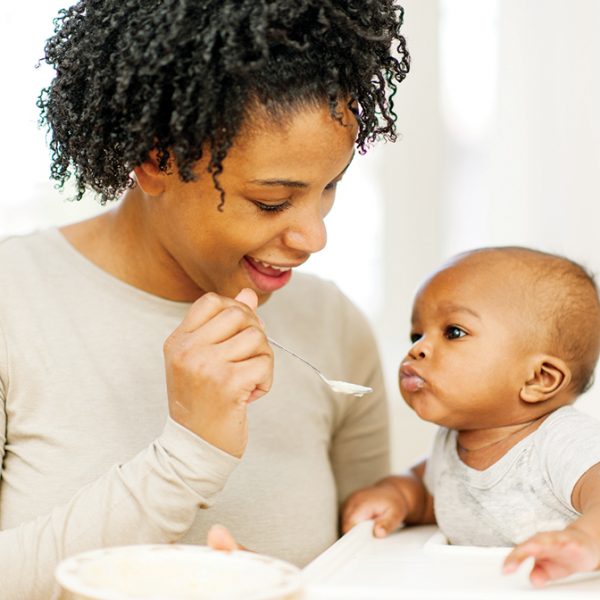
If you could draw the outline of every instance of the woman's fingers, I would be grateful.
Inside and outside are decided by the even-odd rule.
[[[224,551],[245,550],[245,548],[236,542],[233,536],[226,527],[219,524],[215,524],[210,529],[207,535],[207,545],[213,549]]]
[[[214,345],[219,351],[228,347],[226,345],[219,348],[219,344],[231,340],[240,333],[248,329],[255,329],[254,333],[257,341],[264,342],[262,350],[267,351],[267,342],[264,330],[255,315],[249,316],[249,309],[239,304],[236,306],[230,306],[226,307],[220,312],[216,314],[208,321],[193,331],[187,332],[181,337],[202,341],[202,345]],[[198,344],[195,340],[193,344]]]
[[[228,298],[212,292],[206,293],[193,303],[185,317],[177,330],[184,332],[191,332],[196,330],[207,323],[213,318],[227,308],[234,307],[244,310],[247,316],[260,323],[259,319],[255,313],[257,302],[256,294],[248,288],[244,288],[238,294],[235,299]]]
[[[273,351],[267,340],[263,330],[253,326],[249,326],[214,346],[214,350],[215,354],[232,363],[242,362],[257,357],[264,356],[273,359]]]
[[[210,443],[235,456],[243,455],[247,440],[247,428],[245,405],[268,392],[272,384],[273,352],[267,341],[263,328],[254,310],[257,304],[256,294],[252,290],[243,289],[234,300],[207,293],[193,304],[182,323],[165,342],[164,349],[169,409],[172,418]]]
[[[266,394],[270,389],[272,382],[272,374],[273,364],[271,356],[257,356],[238,363],[231,368],[229,377],[223,384],[223,391],[225,395],[233,399],[233,401],[240,405],[245,405]]]

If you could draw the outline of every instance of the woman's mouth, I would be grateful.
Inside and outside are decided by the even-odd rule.
[[[265,262],[249,256],[244,256],[243,262],[249,277],[257,289],[263,292],[272,292],[279,289],[288,283],[292,274],[292,268],[298,265],[277,265]]]
[[[413,367],[406,363],[401,366],[399,373],[400,385],[403,390],[407,392],[416,392],[422,389],[425,385],[425,381]]]

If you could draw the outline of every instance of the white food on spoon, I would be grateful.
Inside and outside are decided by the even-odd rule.
[[[352,395],[356,397],[361,397],[366,394],[372,392],[372,388],[365,386],[348,382],[336,380],[332,380],[328,379],[327,382],[330,386],[333,391],[346,394]]]
[[[335,392],[360,397],[374,390],[370,387],[364,386],[344,381],[328,379],[320,370],[311,363],[283,345],[267,336],[268,342],[293,356],[315,371],[322,380]]]

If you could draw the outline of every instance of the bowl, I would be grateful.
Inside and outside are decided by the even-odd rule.
[[[300,570],[289,563],[267,556],[244,551],[224,552],[214,550],[206,546],[175,544],[121,546],[94,550],[73,556],[61,562],[55,572],[58,583],[65,592],[63,597],[76,600],[280,600],[293,598],[301,587]]]

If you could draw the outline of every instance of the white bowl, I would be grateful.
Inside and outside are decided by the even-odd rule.
[[[166,545],[138,545],[107,548],[83,553],[64,560],[58,565],[55,575],[62,588],[70,593],[69,597],[84,600],[270,600],[289,598],[301,588],[300,570],[291,564],[266,556],[243,551],[219,552],[205,546]]]

